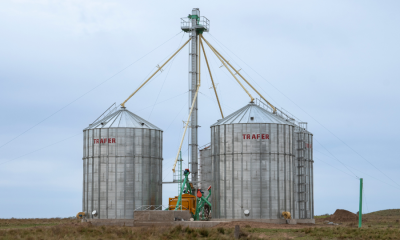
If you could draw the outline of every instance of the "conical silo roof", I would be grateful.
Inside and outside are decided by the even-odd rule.
[[[212,126],[231,124],[248,123],[267,123],[284,124],[293,125],[293,123],[277,115],[270,112],[259,106],[254,103],[249,103],[249,104],[240,109],[235,112],[224,118],[219,120],[214,124]]]
[[[87,128],[85,130],[89,129],[110,128],[142,128],[149,129],[162,130],[153,124],[147,121],[135,114],[127,110],[126,109],[125,107],[121,107],[120,109],[113,113],[108,115],[92,124]]]

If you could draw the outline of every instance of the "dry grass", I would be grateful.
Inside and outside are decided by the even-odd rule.
[[[358,229],[360,228],[342,227],[337,227],[333,228],[309,228],[298,230],[315,239],[400,239],[400,229],[382,229],[364,228]]]
[[[314,216],[315,219],[326,218],[330,216],[329,214],[323,214],[325,215],[320,215]]]
[[[138,239],[142,240],[149,239],[228,239],[233,239],[233,226],[223,225],[212,228],[204,229],[184,228],[180,227],[150,228],[103,226],[93,226],[87,223],[81,223],[76,219],[64,218],[66,219],[55,218],[51,219],[0,219],[0,240],[5,239],[23,239],[32,240],[41,239],[45,240],[52,239],[89,239],[103,240],[110,239]],[[338,225],[326,225],[324,218],[316,218],[316,224],[312,226],[302,225],[280,225],[274,224],[254,225],[254,222],[240,223],[243,233],[241,239],[361,239],[400,239],[400,210],[396,209],[376,212],[363,215],[364,220],[362,229],[358,229],[358,222],[343,222]]]
[[[207,228],[196,229],[187,227],[183,229],[181,226],[164,228],[138,228],[128,227],[106,226],[92,226],[91,224],[83,223],[68,223],[51,226],[30,227],[24,229],[18,228],[4,229],[0,230],[0,239],[4,240],[13,239],[41,239],[45,240],[50,239],[87,239],[89,240],[94,239],[98,240],[101,239],[105,240],[112,239],[124,239],[141,240],[148,239],[152,240],[159,239],[204,239],[233,239],[233,229],[224,229],[222,230]],[[244,234],[244,239],[253,239],[250,235]]]
[[[79,223],[80,221],[74,218],[57,218],[41,219],[37,218],[27,219],[18,219],[12,218],[10,219],[0,219],[0,229],[17,228],[23,228],[39,226],[49,226],[62,224],[73,223]]]

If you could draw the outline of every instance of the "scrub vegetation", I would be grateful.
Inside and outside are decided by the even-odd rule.
[[[179,226],[166,228],[154,227],[148,228],[105,226],[93,226],[89,224],[61,224],[56,226],[29,227],[23,229],[19,228],[15,228],[4,230],[0,230],[0,239],[44,239],[94,239],[98,240],[101,239],[105,240],[112,239],[130,239],[135,240],[154,239],[233,239],[233,229],[225,229],[221,231],[216,228],[202,228],[198,229]],[[255,239],[250,237],[251,238],[245,237],[242,239]],[[241,234],[244,236],[247,234]]]
[[[149,227],[151,228],[137,227],[99,226],[94,226],[89,223],[82,223],[78,220],[73,218],[31,219],[0,219],[0,239],[29,239],[33,240],[40,239],[94,239],[98,240],[115,239],[138,239],[142,240],[147,239],[234,239],[234,224],[240,225],[241,230],[240,239],[400,239],[400,209],[379,211],[363,215],[363,227],[359,230],[357,221],[340,222],[329,225],[326,219],[330,215],[324,215],[320,217],[316,217],[316,225],[299,224],[295,225],[284,225],[248,222],[228,223],[219,225],[212,228],[204,228],[198,229],[178,226],[174,227]]]

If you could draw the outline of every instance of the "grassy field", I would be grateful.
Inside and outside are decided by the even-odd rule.
[[[93,226],[87,223],[80,223],[80,220],[69,218],[53,218],[51,219],[0,219],[0,239],[44,239],[100,239],[104,240],[109,239],[138,239],[142,240],[147,239],[233,239],[233,225],[217,226],[213,228],[203,229],[184,228],[180,227],[152,228],[125,227],[107,226]],[[363,215],[363,227],[359,230],[357,222],[338,222],[337,225],[327,225],[325,218],[330,215],[316,216],[316,225],[284,225],[244,222],[237,223],[241,226],[241,239],[400,239],[400,209],[378,211]]]

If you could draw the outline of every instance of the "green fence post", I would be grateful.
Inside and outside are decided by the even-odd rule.
[[[360,178],[360,193],[359,208],[359,228],[363,227],[362,226],[362,199],[363,183],[363,178]]]

